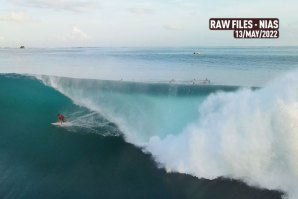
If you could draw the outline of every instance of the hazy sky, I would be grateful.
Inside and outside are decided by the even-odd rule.
[[[0,0],[0,46],[16,47],[20,45],[35,47],[105,46],[185,46],[256,45],[298,45],[298,17],[297,13],[298,7],[298,0],[196,0]],[[208,23],[210,17],[276,17],[280,19],[280,39],[249,39],[245,40],[233,39],[233,31],[209,31]]]

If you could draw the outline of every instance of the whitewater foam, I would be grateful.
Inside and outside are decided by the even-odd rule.
[[[268,189],[283,190],[291,199],[298,198],[298,193],[297,189],[298,183],[298,93],[298,73],[295,72],[259,90],[244,89],[233,93],[220,93],[209,96],[200,108],[199,112],[201,117],[198,121],[187,126],[181,134],[177,135],[169,135],[164,140],[156,136],[150,139],[146,148],[151,153],[160,164],[164,165],[168,171],[176,171],[191,174],[200,178],[214,179],[220,176],[242,180],[250,185],[263,187]]]
[[[144,148],[144,150],[152,154],[156,161],[169,172],[178,172],[190,174],[202,178],[212,179],[223,176],[228,178],[239,179],[250,185],[269,189],[280,190],[286,193],[289,199],[298,198],[298,192],[296,188],[298,184],[298,81],[298,72],[296,71],[258,90],[244,89],[233,92],[224,92],[214,93],[206,97],[153,96],[148,94],[123,93],[90,89],[90,84],[62,78],[44,76],[40,77],[46,84],[55,88],[70,98],[77,104],[85,106],[94,111],[99,112],[107,119],[117,124],[127,141]],[[187,119],[182,122],[176,122],[182,118]],[[164,113],[171,110],[168,114]]]

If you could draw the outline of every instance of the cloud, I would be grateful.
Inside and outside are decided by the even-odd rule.
[[[78,12],[82,12],[87,11],[93,9],[97,7],[97,4],[95,0],[9,0],[10,2],[23,6],[27,6],[39,8],[44,8],[56,10],[65,10]]]
[[[154,12],[153,11],[152,9],[142,8],[129,8],[128,11],[138,16],[142,16],[146,14],[150,14]]]
[[[31,17],[29,17],[26,13],[22,12],[11,12],[5,15],[1,16],[0,15],[0,20],[6,21],[19,22],[17,23],[26,22],[32,21]]]
[[[0,36],[0,42],[4,42],[5,40],[6,39],[2,36]]]
[[[178,31],[183,29],[179,26],[174,24],[169,24],[162,26],[167,30]]]
[[[90,36],[86,33],[81,30],[81,29],[76,26],[73,26],[71,34],[70,34],[67,36],[68,40],[83,41],[89,40],[90,38]]]

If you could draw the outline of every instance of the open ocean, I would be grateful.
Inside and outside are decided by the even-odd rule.
[[[0,199],[29,198],[136,198],[245,199],[280,199],[284,197],[291,199],[298,198],[298,85],[298,47],[219,47],[181,48],[102,48],[0,49]],[[63,113],[70,125],[63,127],[54,126],[50,124],[57,121],[57,113]]]

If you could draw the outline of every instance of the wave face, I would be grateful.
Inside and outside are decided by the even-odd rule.
[[[212,179],[222,176],[235,179],[239,179],[251,185],[271,189],[284,191],[290,199],[297,198],[298,174],[298,87],[297,72],[294,72],[260,89],[238,89],[230,87],[203,87],[156,84],[143,84],[62,78],[45,76],[38,77],[46,84],[53,87],[70,98],[77,104],[88,108],[101,114],[110,121],[116,124],[123,133],[127,141],[144,148],[144,150],[152,154],[156,161],[170,172],[177,172],[190,174],[202,178]]]
[[[67,78],[44,76],[38,76],[44,83],[53,87],[70,98],[77,104],[88,108],[93,111],[100,113],[103,117],[116,124],[124,134],[126,140],[139,146],[144,146],[152,136],[157,136],[163,138],[170,134],[179,134],[185,127],[189,123],[194,121],[198,116],[198,108],[205,98],[211,93],[219,89],[230,90],[235,90],[237,87],[223,86],[216,87],[212,86],[204,86],[200,87],[196,86],[182,85],[155,84],[122,82],[94,80],[86,80]]]

